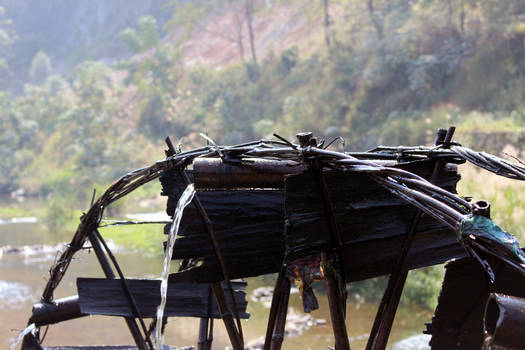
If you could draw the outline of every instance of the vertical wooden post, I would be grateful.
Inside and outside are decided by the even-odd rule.
[[[346,307],[346,284],[343,279],[341,286],[336,279],[332,269],[328,268],[328,262],[325,250],[321,254],[321,258],[326,280],[330,313],[335,339],[335,346],[336,350],[350,350],[350,347],[345,323]],[[335,213],[335,209],[329,195],[329,188],[322,168],[315,165],[310,165],[310,169],[315,179],[316,178],[324,207],[324,212],[328,219],[331,236],[332,251],[338,255],[338,260],[339,268],[344,271],[344,266],[343,257],[340,253],[343,243],[342,234],[337,224]],[[316,139],[312,137],[312,133],[302,133],[296,135],[301,147],[309,146],[317,146]],[[344,272],[342,278],[344,279]]]
[[[215,255],[219,263],[220,268],[231,299],[233,311],[235,315],[237,323],[237,327],[235,327],[235,323],[232,322],[233,327],[233,331],[236,335],[235,337],[238,342],[237,346],[242,350],[244,347],[243,333],[238,308],[234,295],[234,292],[229,277],[219,244],[216,238],[212,223],[197,194],[195,194],[193,198],[193,202],[204,224],[213,247]],[[219,283],[215,283],[211,285],[217,300],[218,301],[224,302],[225,310],[233,320],[231,313],[228,310],[223,290]],[[185,172],[181,170],[181,175],[186,185],[192,184]],[[231,323],[223,318],[225,325]],[[236,348],[232,342],[233,349],[236,350]],[[228,334],[230,331],[227,326]]]
[[[279,309],[279,313],[274,326],[273,334],[271,340],[270,350],[280,350],[284,339],[286,320],[288,308],[290,291],[291,287],[291,281],[286,277],[282,279],[280,287],[281,291],[280,296]]]
[[[390,276],[387,287],[385,291],[377,312],[367,345],[365,350],[384,350],[386,347],[397,309],[408,274],[406,267],[406,260],[421,217],[423,214],[419,209],[415,215],[408,230],[408,233],[399,256]],[[437,132],[434,144],[437,145],[450,142],[455,131],[455,127],[453,126],[446,131],[440,128]],[[435,183],[440,170],[443,165],[442,161],[437,161],[434,167],[430,182]]]
[[[200,350],[207,350],[208,348],[208,334],[209,318],[203,318],[205,317],[201,318],[200,317],[199,334],[198,345],[197,349]]]
[[[107,278],[111,279],[116,277],[114,272],[101,246],[101,244],[96,235],[93,233],[89,235],[89,240],[97,258],[104,273]],[[135,319],[131,317],[126,317],[125,320],[128,327],[136,344],[138,349],[143,350],[147,350],[148,348],[147,344],[142,336],[139,328],[137,324]]]
[[[336,279],[332,271],[328,266],[328,260],[324,250],[321,254],[321,258],[325,275],[327,287],[328,300],[332,325],[335,338],[335,346],[337,350],[350,350],[350,347],[347,333],[343,308]]]
[[[242,344],[239,334],[236,329],[233,317],[228,307],[224,292],[221,283],[216,282],[212,284],[212,289],[214,293],[217,303],[218,307],[232,345],[234,350],[244,350]]]
[[[211,311],[212,297],[211,286],[208,287],[207,309],[208,317],[204,317],[200,319],[199,335],[198,344],[198,350],[211,350],[212,339],[213,335],[213,319],[211,316]]]
[[[264,350],[270,350],[271,343],[272,337],[274,331],[277,315],[280,309],[281,295],[282,291],[281,287],[283,279],[286,279],[286,266],[283,265],[279,273],[274,287],[271,306],[268,321],[263,349]]]

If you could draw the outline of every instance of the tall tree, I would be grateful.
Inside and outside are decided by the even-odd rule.
[[[255,46],[255,41],[253,27],[254,2],[253,0],[244,0],[247,24],[249,34],[249,38],[252,56],[252,59],[255,64],[257,64],[257,58]]]
[[[138,31],[129,27],[121,32],[121,36],[130,49],[141,56],[119,62],[114,67],[129,72],[124,84],[135,86],[137,93],[133,99],[138,98],[140,107],[139,114],[139,126],[151,137],[165,136],[166,130],[178,128],[178,124],[173,114],[174,106],[174,101],[177,96],[177,87],[180,77],[180,70],[175,69],[180,57],[179,51],[175,49],[171,43],[160,42],[156,20],[150,16],[143,16],[138,21]]]
[[[52,70],[51,61],[48,55],[43,51],[38,51],[34,57],[31,64],[29,71],[29,75],[33,83],[39,84],[43,83],[50,74]]]
[[[379,40],[382,40],[384,35],[383,32],[383,25],[381,20],[374,7],[374,0],[368,0],[368,7],[369,15],[375,28],[377,35]]]
[[[196,29],[216,36],[237,46],[241,60],[245,61],[244,36],[244,28],[247,17],[247,13],[241,0],[198,0],[194,1],[182,3],[176,1],[170,4],[173,6],[173,16],[166,26],[169,30],[173,31],[183,27],[185,30],[180,39],[187,39]],[[206,22],[206,16],[213,13],[216,16],[231,16],[231,24],[227,24],[216,22]]]
[[[330,28],[331,22],[329,12],[329,4],[328,0],[323,0],[324,19],[323,24],[324,24],[325,38],[325,42],[328,48],[330,48],[331,44],[330,35]]]

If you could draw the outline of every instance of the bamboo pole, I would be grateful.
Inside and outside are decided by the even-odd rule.
[[[96,234],[99,233],[95,231],[88,237],[96,256],[105,275],[108,279],[112,279],[116,277],[116,276],[102,247],[100,234]],[[131,317],[126,317],[125,321],[136,344],[139,350],[148,350],[148,345],[144,339],[141,334],[140,329],[135,319]],[[152,350],[153,350],[152,344],[150,343]],[[145,336],[149,338],[148,334]]]
[[[488,348],[493,346],[512,349],[522,349],[525,343],[525,332],[522,331],[525,329],[525,299],[496,293],[492,293],[488,299],[484,315],[485,345]]]
[[[272,335],[271,341],[270,350],[280,350],[284,339],[286,320],[288,308],[290,292],[291,287],[291,283],[289,279],[285,277],[282,281],[280,288],[281,289],[279,313],[274,326],[273,337]]]
[[[32,314],[28,322],[29,324],[34,323],[38,327],[58,323],[64,321],[79,318],[87,315],[81,313],[78,296],[72,296],[54,300],[51,303],[40,303],[33,306]]]
[[[366,348],[366,350],[384,350],[386,347],[397,309],[408,274],[408,269],[406,269],[406,260],[421,218],[423,212],[418,210],[411,223],[409,231],[404,243],[396,264],[393,269],[389,279],[388,284],[378,309]],[[438,129],[434,143],[436,145],[446,142],[450,142],[455,131],[455,127],[450,127],[447,132],[443,129]],[[442,161],[438,160],[434,167],[430,182],[435,183],[440,170],[443,165]]]
[[[283,265],[276,281],[273,293],[271,306],[268,321],[263,349],[264,350],[270,350],[273,333],[278,312],[279,312],[281,299],[282,289],[282,282],[286,277],[286,269],[285,265]]]
[[[220,283],[213,283],[212,287],[217,303],[220,312],[233,348],[235,350],[244,350],[242,342],[236,329],[233,317],[228,307],[224,293],[223,289]]]
[[[237,304],[235,299],[233,290],[219,244],[216,238],[211,221],[197,195],[194,194],[193,201],[205,226],[212,244],[217,259],[231,298],[233,310],[237,323],[237,328],[235,328],[235,323],[233,323],[236,341],[234,342],[239,344],[240,349],[244,348],[244,344],[243,333]],[[219,302],[219,298],[224,298],[224,292],[221,288],[217,288],[216,283],[212,285],[214,293],[220,289],[220,295],[214,294]],[[184,171],[180,172],[187,186],[191,183],[187,175]],[[232,346],[234,345],[232,338]],[[224,320],[225,324],[226,326],[226,320]]]
[[[211,316],[211,310],[212,296],[211,285],[208,288],[208,296],[207,300],[208,302],[207,306],[208,310],[208,317],[204,317],[200,319],[199,334],[198,346],[198,350],[211,350],[212,343],[213,337],[213,319]]]
[[[341,299],[339,294],[336,280],[331,268],[328,267],[328,260],[324,250],[321,254],[321,258],[325,275],[327,288],[328,300],[333,331],[335,338],[335,346],[337,350],[350,350],[350,347],[348,338],[343,310],[343,306],[341,303]]]

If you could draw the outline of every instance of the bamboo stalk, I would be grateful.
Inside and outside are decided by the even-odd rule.
[[[522,348],[525,343],[525,333],[522,331],[525,326],[525,299],[496,293],[492,293],[487,302],[484,315],[484,321],[485,339],[484,344],[487,348],[492,346],[505,348],[516,349]]]
[[[264,350],[270,350],[272,338],[278,313],[280,309],[281,296],[282,292],[282,282],[286,277],[286,269],[284,265],[283,265],[278,275],[273,292],[272,301],[268,319],[268,321],[263,349]]]
[[[335,346],[337,350],[350,350],[350,347],[347,333],[344,316],[341,303],[341,299],[339,295],[336,281],[332,271],[328,266],[328,262],[326,252],[322,251],[321,254],[321,259],[325,273],[327,289],[328,300],[333,331],[335,338]]]
[[[291,287],[291,283],[289,279],[285,277],[282,281],[280,288],[281,290],[279,312],[277,319],[274,326],[273,337],[272,335],[271,341],[270,350],[280,350],[284,339],[286,320],[288,308],[290,292]]]
[[[134,298],[130,291],[129,287],[126,282],[125,278],[114,256],[98,231],[96,229],[90,236],[97,237],[93,239],[99,242],[94,245],[101,249],[100,243],[104,248],[112,261],[115,268],[121,280],[123,289],[130,303],[130,305],[135,314],[138,318],[144,334],[144,339],[135,320],[135,319],[129,317],[125,318],[127,324],[134,339],[137,344],[137,346],[140,350],[155,349],[148,333],[147,328],[142,318],[137,306]],[[111,270],[110,274],[106,277],[114,279],[115,275]],[[107,260],[106,261],[107,264],[106,269],[111,269]],[[100,253],[104,253],[101,250]]]
[[[244,342],[242,328],[237,304],[234,295],[233,289],[228,274],[227,270],[220,248],[219,244],[215,236],[211,220],[209,218],[204,208],[197,195],[193,196],[193,202],[199,213],[205,225],[214,249],[214,252],[218,261],[232,301],[233,311],[237,321],[237,327],[235,332],[242,349],[244,346]],[[185,183],[188,185],[191,183],[186,173],[183,170],[181,173]],[[221,289],[220,293],[223,294],[223,290]],[[214,292],[216,289],[214,286]],[[216,293],[216,297],[219,297]]]
[[[236,329],[234,321],[231,313],[227,305],[227,304],[223,289],[220,283],[213,283],[212,287],[217,303],[220,312],[233,348],[233,350],[244,350],[242,342]]]
[[[391,329],[400,299],[408,274],[408,269],[405,267],[409,250],[411,246],[423,212],[418,210],[411,223],[409,231],[399,256],[390,276],[387,287],[385,291],[377,312],[367,345],[365,350],[382,350],[386,347]],[[437,145],[444,142],[450,142],[454,133],[455,128],[451,128],[446,132],[442,129],[438,130],[434,144]],[[431,182],[435,183],[438,174],[443,164],[439,159],[435,164],[431,178]]]
[[[102,269],[104,273],[107,278],[115,278],[115,274],[108,260],[106,255],[103,250],[99,240],[96,234],[92,233],[89,237],[90,242],[97,258]],[[148,349],[144,339],[141,335],[140,331],[135,319],[126,316],[125,321],[136,344],[139,349]]]

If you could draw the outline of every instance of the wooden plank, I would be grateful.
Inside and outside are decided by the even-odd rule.
[[[329,198],[333,204],[335,219],[342,236],[343,244],[349,255],[357,253],[361,262],[359,269],[345,262],[349,270],[353,271],[377,264],[377,260],[385,260],[384,257],[390,255],[388,259],[392,263],[400,250],[402,241],[416,212],[415,208],[377,184],[365,174],[357,173],[344,173],[332,171],[325,171],[326,180],[330,187]],[[286,235],[287,261],[292,261],[298,258],[317,253],[331,245],[329,225],[318,183],[310,172],[289,176],[286,181],[285,194],[285,215],[289,228]],[[454,232],[432,218],[424,216],[416,232],[416,237],[428,235],[433,239],[419,238],[421,249],[431,251],[435,249],[446,247],[452,243],[450,254],[446,253],[437,260],[456,257],[459,245],[455,240]],[[438,175],[437,185],[455,193],[455,184],[460,178],[454,168],[447,168]],[[428,178],[433,167],[433,161],[418,161],[402,166],[407,170]],[[366,250],[366,254],[359,254],[361,248]],[[429,258],[428,265],[435,264],[433,260]],[[377,248],[370,250],[366,248],[374,246]],[[423,243],[429,244],[428,250]],[[409,254],[409,265],[411,259]]]
[[[345,265],[345,272],[347,282],[357,281],[384,275],[390,274],[392,270],[392,264],[395,262],[404,241],[405,236],[397,235],[389,238],[358,242],[343,246],[343,254]],[[457,243],[456,235],[451,235],[447,229],[443,231],[427,231],[415,236],[412,246],[407,257],[407,268],[412,269],[419,268],[443,263],[453,258],[465,257],[466,253],[463,247]]]
[[[115,316],[134,317],[133,313],[123,292],[120,279],[84,278],[77,278],[80,309],[83,314],[91,314]],[[166,309],[164,314],[168,317],[178,316],[191,317],[206,317],[221,318],[214,298],[212,298],[211,315],[208,315],[208,300],[209,286],[205,284],[200,284],[193,282],[186,282],[182,283],[169,283],[168,288]],[[132,279],[126,279],[137,304],[139,310],[143,318],[156,318],[156,311],[160,301],[160,280]],[[247,283],[234,281],[232,283],[241,318],[248,318],[250,314],[246,312],[247,303],[245,289]],[[230,308],[232,304],[227,297]]]
[[[283,232],[285,214],[290,229],[286,238],[288,249],[287,261],[318,252],[330,244],[328,225],[318,187],[309,173],[287,177],[285,191],[206,191],[197,193],[212,222],[231,278],[240,278],[278,272],[284,257],[285,245]],[[330,187],[330,197],[333,202],[338,225],[342,229],[347,280],[352,281],[388,274],[400,250],[405,235],[416,209],[378,185],[365,174],[326,171],[326,177]],[[170,276],[174,280],[194,280],[200,282],[220,281],[222,276],[205,228],[193,205],[191,204],[185,209],[174,251],[174,259],[190,258],[201,262],[199,266],[176,276]],[[437,264],[452,258],[464,256],[463,248],[457,243],[454,233],[446,227],[429,217],[423,216],[414,245],[408,256],[408,264],[413,268]],[[162,176],[163,194],[168,196],[167,213],[172,215],[180,195],[185,187],[178,172],[167,172]],[[460,177],[454,165],[448,165],[438,173],[437,185],[453,192]],[[400,164],[398,167],[429,178],[433,169],[433,159]],[[170,224],[164,230],[169,231]]]
[[[284,224],[284,195],[282,190],[241,190],[237,191],[203,191],[197,193],[213,225],[214,231],[227,267],[230,278],[234,279],[268,274],[278,270],[283,260],[284,250],[283,228]],[[222,280],[222,275],[207,231],[195,207],[192,203],[186,207],[180,226],[173,253],[173,259],[180,259],[191,258],[202,262],[202,266],[195,270],[195,280],[199,282],[216,282]],[[164,175],[161,179],[163,186],[163,194],[168,196],[167,214],[173,215],[178,199],[184,188],[181,176],[174,172]],[[165,226],[165,233],[169,232],[171,224]],[[192,176],[190,171],[187,175]]]
[[[427,333],[432,333],[431,350],[448,350],[453,349],[460,350],[481,349],[483,340],[483,316],[486,303],[490,293],[495,292],[525,298],[525,278],[513,269],[501,262],[489,257],[496,276],[495,284],[490,286],[487,276],[479,263],[471,257],[454,261],[446,265],[446,272],[441,292],[438,301],[438,305]]]

